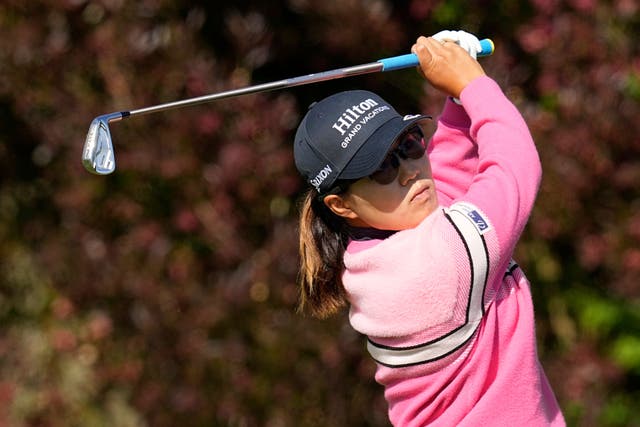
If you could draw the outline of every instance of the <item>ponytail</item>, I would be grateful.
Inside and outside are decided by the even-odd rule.
[[[347,303],[346,294],[342,282],[342,275],[344,268],[343,257],[348,241],[345,220],[332,212],[318,196],[318,192],[311,188],[304,198],[300,213],[299,250],[301,262],[299,282],[300,288],[300,296],[299,311],[308,310],[313,317],[326,318],[334,314]]]

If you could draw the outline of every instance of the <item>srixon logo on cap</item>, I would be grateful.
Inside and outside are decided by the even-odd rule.
[[[320,187],[324,181],[332,172],[333,171],[331,167],[327,164],[323,169],[321,169],[314,179],[312,179],[309,181],[311,185],[315,187],[316,191],[320,192]]]

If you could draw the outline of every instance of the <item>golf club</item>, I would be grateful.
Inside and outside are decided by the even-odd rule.
[[[374,62],[343,68],[246,87],[157,105],[129,111],[115,112],[99,116],[93,119],[86,137],[82,155],[82,164],[89,172],[100,175],[106,175],[112,173],[116,166],[113,144],[108,124],[130,117],[210,102],[215,100],[248,94],[286,88],[335,79],[364,74],[389,71],[419,66],[418,56],[412,53],[378,60]],[[489,39],[484,39],[480,41],[481,49],[477,57],[492,55],[494,49],[494,43]]]

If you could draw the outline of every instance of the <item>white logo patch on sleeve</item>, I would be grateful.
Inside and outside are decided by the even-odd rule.
[[[489,221],[485,214],[481,212],[478,208],[471,204],[466,202],[459,202],[450,207],[461,212],[469,218],[474,225],[478,232],[482,235],[486,233],[492,229]]]

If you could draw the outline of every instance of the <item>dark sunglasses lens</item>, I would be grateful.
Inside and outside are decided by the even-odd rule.
[[[377,182],[378,184],[385,185],[389,184],[395,180],[398,174],[399,164],[398,155],[402,158],[419,159],[425,154],[426,148],[423,141],[423,132],[417,127],[409,130],[400,137],[400,142],[387,156],[376,172],[370,175],[370,178]]]
[[[424,144],[422,132],[418,130],[412,130],[406,135],[400,144],[397,149],[401,154],[404,158],[417,159],[421,158],[425,154],[426,148]]]
[[[369,177],[379,184],[384,185],[390,184],[397,177],[399,164],[397,159],[393,153],[390,153],[385,159],[376,172],[375,172]]]

